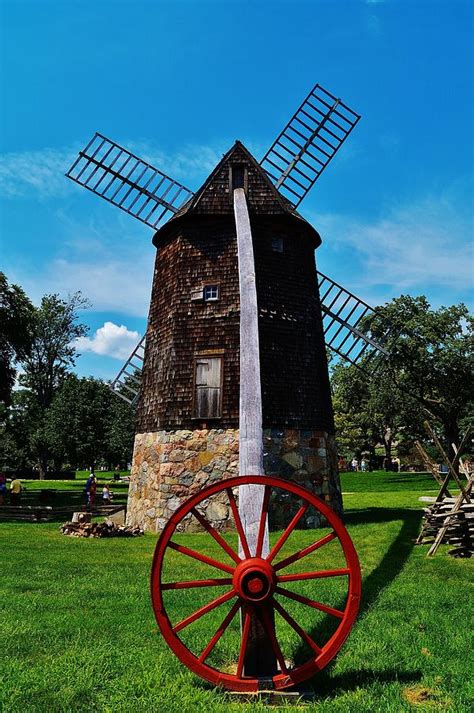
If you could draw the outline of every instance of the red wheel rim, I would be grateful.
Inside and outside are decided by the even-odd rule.
[[[156,546],[151,575],[151,596],[157,623],[164,638],[177,657],[192,671],[213,684],[237,691],[257,691],[261,686],[258,678],[246,677],[243,673],[243,660],[253,607],[259,607],[279,665],[279,672],[272,677],[273,687],[278,690],[294,686],[310,678],[325,667],[335,656],[347,638],[356,618],[360,600],[361,578],[358,557],[349,535],[342,522],[326,504],[306,489],[289,481],[269,476],[240,476],[210,485],[189,499],[175,511],[162,532]],[[238,515],[232,488],[250,484],[266,486],[256,555],[262,550],[263,530],[270,489],[280,489],[302,500],[303,504],[274,544],[267,558],[251,557]],[[227,491],[244,555],[240,557],[235,551],[196,508],[202,502],[222,491]],[[314,507],[326,520],[333,531],[278,562],[274,559],[309,506]],[[225,586],[225,593],[209,598],[209,602],[177,623],[171,624],[163,599],[163,591],[208,587]],[[287,583],[321,579],[326,577],[343,578],[347,582],[345,607],[336,609],[287,589]],[[175,550],[195,560],[211,565],[216,571],[216,578],[177,582],[162,582],[163,559],[169,549]],[[192,513],[228,556],[218,560],[172,541],[172,537],[181,521]],[[211,666],[206,661],[240,609],[242,610],[243,631],[235,674]],[[325,643],[316,642],[298,623],[288,610],[292,600],[321,611],[340,620],[337,628]],[[305,557],[338,539],[345,561],[345,568],[286,574],[281,571],[297,561],[304,562]],[[311,655],[304,663],[287,668],[270,615],[276,612],[311,650]],[[179,632],[217,607],[223,607],[221,623],[202,651],[194,652],[179,638]],[[274,595],[285,596],[285,607]]]

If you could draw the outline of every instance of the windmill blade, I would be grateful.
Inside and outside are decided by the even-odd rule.
[[[67,177],[122,209],[129,214],[155,229],[163,218],[175,213],[193,196],[193,192],[127,150],[97,132],[78,157],[66,174]]]
[[[113,393],[133,406],[135,406],[139,396],[140,392],[146,335],[144,335],[127,360],[110,386]]]
[[[323,319],[323,327],[326,345],[331,350],[358,367],[363,356],[364,358],[364,368],[374,368],[377,363],[375,356],[389,357],[389,353],[384,344],[391,333],[388,327],[382,339],[375,340],[367,332],[367,328],[361,325],[377,312],[365,302],[325,275],[318,271],[318,281]]]
[[[317,83],[262,159],[261,164],[277,188],[292,205],[296,208],[304,198],[359,120],[360,116]]]

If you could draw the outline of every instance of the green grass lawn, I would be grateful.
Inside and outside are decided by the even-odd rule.
[[[403,492],[412,491],[424,491],[437,490],[436,483],[431,475],[427,473],[415,473],[403,472],[399,473],[393,472],[375,471],[370,473],[356,472],[345,472],[340,475],[343,492],[362,492],[367,493],[372,492],[377,493],[399,491]]]
[[[174,657],[158,633],[149,598],[149,574],[156,536],[149,534],[137,539],[80,540],[59,535],[57,524],[0,523],[0,550],[2,554],[0,651],[1,659],[0,711],[100,711],[140,713],[160,711],[268,711],[264,703],[243,704],[195,677]],[[303,708],[325,712],[342,711],[471,711],[474,704],[469,691],[471,633],[470,583],[472,562],[450,558],[444,545],[433,560],[426,557],[427,547],[413,547],[421,519],[420,494],[436,494],[436,483],[427,476],[415,474],[342,474],[347,526],[359,553],[363,578],[363,599],[359,618],[346,644],[332,664],[310,682],[316,698]],[[206,601],[210,590],[182,590],[168,593],[168,605],[176,622]],[[188,636],[202,648],[224,616],[217,608],[191,625]],[[186,546],[218,555],[218,545],[206,534],[177,536]],[[296,603],[291,613],[310,631],[325,626],[314,611]],[[183,555],[173,552],[166,565],[169,578],[184,578],[191,563]],[[239,640],[237,620],[219,654],[222,663],[232,664],[231,646]],[[304,653],[283,626],[279,632],[284,647],[296,661]],[[322,567],[338,564],[330,544],[312,555]],[[295,532],[284,547],[308,545],[315,534],[310,531]],[[327,580],[317,580],[322,596],[338,598]],[[315,582],[303,582],[299,591],[309,593]],[[198,565],[200,574],[207,574],[207,565]]]

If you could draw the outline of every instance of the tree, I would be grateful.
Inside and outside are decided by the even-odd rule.
[[[460,443],[460,421],[465,417],[474,398],[474,320],[464,303],[432,310],[426,297],[400,296],[380,309],[380,315],[373,320],[370,328],[375,337],[379,337],[384,321],[394,326],[394,334],[388,345],[392,352],[388,364],[393,379],[404,395],[404,402],[411,405],[413,410],[413,401],[423,407],[425,414],[439,422],[447,446],[451,449],[451,443]]]
[[[50,454],[58,461],[66,461],[73,467],[88,466],[92,471],[99,463],[113,466],[118,463],[127,463],[131,458],[134,430],[133,424],[134,416],[133,409],[113,395],[108,385],[101,381],[93,378],[79,378],[72,374],[67,377],[54,397],[45,419],[45,432]]]
[[[55,394],[64,382],[78,355],[75,346],[75,340],[87,333],[88,329],[84,324],[78,322],[78,312],[89,305],[79,292],[64,300],[57,295],[47,295],[43,297],[40,306],[33,309],[31,348],[22,361],[24,372],[20,377],[20,383],[31,391],[38,409],[38,427],[36,431],[35,447],[37,452],[41,478],[45,477],[49,458],[48,439],[44,430],[44,425],[47,411],[51,405]]]
[[[31,393],[25,389],[13,390],[10,406],[4,409],[4,416],[0,425],[0,467],[15,470],[29,469],[37,463],[38,455],[37,448],[41,427],[38,408]]]
[[[106,448],[106,433],[110,400],[108,388],[100,381],[90,378],[79,378],[74,375],[69,375],[65,380],[56,394],[47,413],[45,427],[50,453],[58,459],[66,460],[75,467],[85,465],[93,470],[98,462],[102,458]]]
[[[474,322],[464,304],[432,310],[426,297],[400,296],[382,307],[362,325],[375,339],[382,340],[389,325],[392,333],[385,343],[390,355],[377,377],[367,380],[365,390],[361,388],[360,376],[354,367],[336,366],[334,370],[333,386],[340,409],[346,409],[356,421],[364,423],[364,428],[377,430],[376,423],[382,423],[392,442],[396,434],[419,436],[422,432],[421,422],[428,416],[437,421],[448,446],[459,441],[460,427],[474,399],[472,374],[474,366]],[[385,443],[386,449],[391,443]]]
[[[135,413],[134,409],[131,405],[120,399],[109,391],[112,401],[112,406],[110,410],[110,417],[107,424],[106,439],[107,447],[106,460],[110,467],[114,468],[118,465],[125,470],[132,459],[135,430]]]
[[[11,394],[16,376],[15,362],[25,360],[31,345],[31,332],[33,312],[33,305],[22,289],[16,285],[9,285],[4,273],[0,271],[0,401],[7,407],[11,402]]]
[[[392,449],[395,442],[399,444],[407,435],[407,424],[411,437],[420,436],[422,425],[419,406],[411,400],[408,404],[386,371],[372,377],[356,366],[337,363],[332,372],[332,385],[338,446],[345,455],[356,454],[367,451],[373,456],[377,445],[381,444],[384,448],[386,458],[390,461],[392,456]],[[411,407],[413,411],[409,413]]]

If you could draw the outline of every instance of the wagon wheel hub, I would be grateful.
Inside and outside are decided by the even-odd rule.
[[[235,570],[233,578],[233,583],[234,587],[238,593],[244,600],[255,603],[261,603],[268,599],[272,594],[276,585],[276,579],[274,569],[265,559],[254,557],[245,560],[238,564]]]

